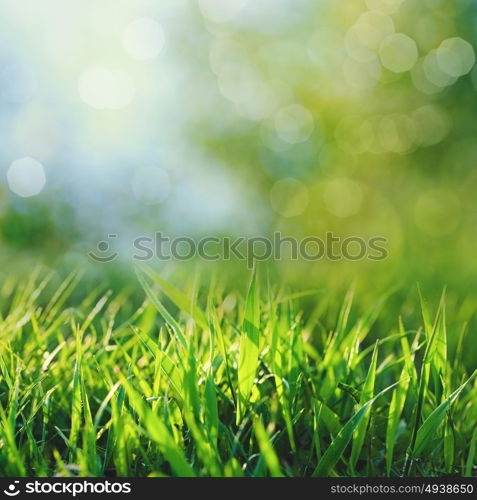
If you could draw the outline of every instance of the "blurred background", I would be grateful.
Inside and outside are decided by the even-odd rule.
[[[328,230],[339,236],[385,236],[388,240],[389,259],[381,262],[274,262],[273,273],[300,287],[347,284],[356,279],[370,289],[385,289],[397,283],[410,287],[419,281],[426,292],[439,294],[445,283],[465,296],[475,292],[477,228],[477,141],[477,73],[474,48],[477,42],[477,3],[471,0],[67,0],[1,0],[0,13],[0,250],[7,266],[41,260],[54,268],[90,265],[101,275],[129,265],[126,251],[134,237],[156,231],[197,238],[206,235],[267,235],[276,230],[298,237],[323,236]],[[86,253],[111,233],[120,235],[114,244],[125,258],[112,264],[91,264]],[[227,273],[243,276],[243,266],[227,263]]]

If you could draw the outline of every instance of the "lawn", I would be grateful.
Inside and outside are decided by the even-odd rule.
[[[477,432],[477,388],[474,362],[465,353],[472,347],[466,327],[471,315],[469,307],[448,306],[445,292],[437,304],[420,297],[417,288],[411,292],[412,302],[400,306],[391,293],[380,296],[371,308],[365,307],[359,292],[293,291],[270,285],[265,272],[251,272],[249,290],[226,289],[219,279],[206,284],[193,277],[181,285],[145,267],[137,270],[138,283],[117,290],[86,286],[80,272],[73,272],[52,286],[57,276],[40,267],[21,278],[14,274],[3,281],[0,291],[0,473],[4,476],[289,476],[409,476],[475,475]]]

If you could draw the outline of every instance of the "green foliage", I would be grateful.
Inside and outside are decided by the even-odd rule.
[[[476,375],[461,361],[466,339],[450,332],[471,319],[469,314],[455,311],[443,296],[434,318],[431,306],[415,297],[403,307],[380,300],[369,312],[363,311],[358,293],[349,292],[341,302],[335,297],[313,296],[311,307],[304,294],[293,294],[271,286],[265,287],[254,270],[245,298],[235,291],[236,303],[225,299],[231,293],[215,285],[201,285],[196,275],[179,288],[149,269],[137,270],[140,284],[135,290],[110,291],[82,286],[79,273],[71,273],[60,283],[41,269],[34,269],[27,280],[5,280],[0,289],[0,474],[4,476],[44,475],[121,476],[263,476],[410,475],[472,474],[475,469],[477,401]],[[388,331],[382,325],[395,324]]]

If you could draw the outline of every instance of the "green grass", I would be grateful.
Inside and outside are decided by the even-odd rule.
[[[0,474],[6,476],[82,475],[87,476],[375,476],[475,474],[477,403],[476,378],[462,354],[471,343],[465,337],[465,329],[455,323],[471,320],[468,307],[449,323],[445,295],[433,310],[417,294],[414,303],[402,308],[382,297],[368,312],[350,290],[343,299],[311,292],[291,294],[284,289],[270,286],[264,276],[252,273],[248,291],[224,290],[217,280],[204,287],[194,275],[179,289],[148,268],[138,270],[139,285],[111,292],[88,287],[74,271],[61,284],[41,269],[34,270],[25,280],[14,276],[3,281],[0,291]]]

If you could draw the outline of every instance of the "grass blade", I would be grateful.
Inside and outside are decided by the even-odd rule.
[[[245,313],[240,344],[238,366],[238,403],[236,420],[237,425],[241,422],[249,403],[249,399],[258,365],[259,357],[259,322],[260,318],[259,297],[256,268],[253,269],[251,280],[245,306]]]
[[[333,469],[342,456],[345,450],[352,438],[355,431],[360,423],[363,419],[374,402],[388,391],[402,382],[396,382],[379,393],[366,403],[355,413],[341,430],[324,453],[319,462],[312,475],[314,477],[328,477],[331,473]]]
[[[365,439],[371,412],[371,408],[370,407],[357,426],[353,436],[352,450],[350,460],[350,466],[353,473]],[[360,396],[360,406],[364,405],[368,401],[372,399],[374,395],[374,390],[376,374],[378,347],[378,340],[375,345],[369,369]]]

